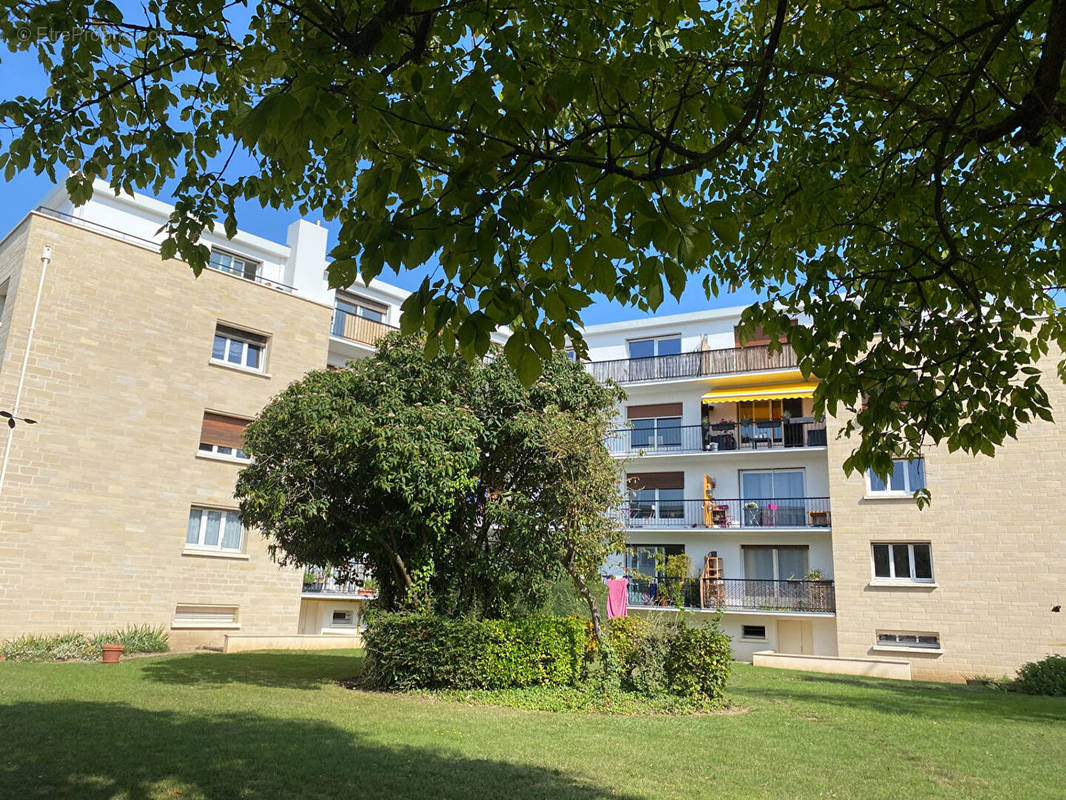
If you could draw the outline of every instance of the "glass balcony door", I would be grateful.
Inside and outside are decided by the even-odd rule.
[[[787,470],[741,471],[742,513],[742,524],[746,527],[776,526],[781,527],[804,527],[808,524],[804,518],[805,506],[804,472],[801,468]]]

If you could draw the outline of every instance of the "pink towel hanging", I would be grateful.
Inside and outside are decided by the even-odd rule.
[[[627,617],[627,597],[628,579],[614,579],[606,581],[608,589],[607,612],[607,618],[622,617]]]

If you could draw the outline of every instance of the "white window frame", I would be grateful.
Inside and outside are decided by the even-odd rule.
[[[263,262],[259,260],[221,248],[212,247],[210,253],[208,261],[209,266],[216,271],[253,281],[258,280]],[[216,264],[211,260],[215,255],[224,256],[230,258],[230,263],[228,267]],[[239,262],[241,266],[240,271],[234,269],[233,265]],[[250,267],[253,277],[248,277],[247,272]]]
[[[228,548],[222,546],[227,518],[232,517],[239,519],[237,510],[206,506],[192,505],[189,510],[189,519],[196,510],[201,512],[199,525],[197,543],[188,542],[188,517],[186,524],[186,535],[184,547],[186,552],[196,552],[230,554],[243,554],[246,538],[246,532],[243,525],[240,526],[240,540],[236,548]],[[208,512],[219,512],[221,516],[219,526],[218,542],[214,545],[204,543],[209,516]]]
[[[916,487],[910,487],[910,469],[904,469],[904,490],[894,490],[889,487],[890,475],[884,490],[877,490],[872,487],[872,467],[865,472],[865,481],[866,495],[871,498],[913,498],[914,492],[920,489],[926,488],[926,486]],[[893,463],[902,462],[908,464],[914,461],[921,461],[923,478],[927,486],[928,478],[924,457],[916,459],[893,459]]]
[[[875,634],[875,643],[872,649],[876,651],[893,651],[923,653],[943,653],[942,642],[939,632],[889,629],[876,629]],[[882,636],[889,637],[912,637],[916,640],[912,643],[905,641],[882,641]],[[918,639],[923,637],[928,638],[935,638],[935,643],[918,643]]]
[[[871,574],[873,583],[887,583],[905,585],[911,584],[930,585],[935,583],[935,571],[933,562],[931,542],[925,541],[919,542],[873,541],[870,547]],[[927,578],[916,577],[916,569],[914,551],[916,545],[929,547],[929,560],[931,577]],[[890,577],[877,576],[874,552],[875,546],[886,546],[890,547],[889,556],[889,565]],[[910,577],[896,577],[895,572],[896,568],[894,554],[895,547],[906,547],[908,551]]]
[[[198,456],[241,463],[248,463],[252,461],[252,457],[239,448],[231,448],[218,445],[209,445],[204,443],[200,443],[197,452]]]
[[[742,625],[741,630],[741,641],[767,641],[766,625]],[[763,634],[761,636],[749,634],[745,632],[745,628],[759,628],[760,626],[763,630]]]
[[[240,630],[239,605],[224,605],[189,603],[177,603],[170,628],[177,630],[186,629]],[[230,619],[197,619],[195,613],[191,618],[187,616],[183,617],[182,612],[210,612],[215,609],[220,612],[231,611]]]
[[[680,333],[648,337],[640,337],[627,340],[627,356],[630,358],[642,358],[659,357],[659,342],[666,341],[678,340],[679,344],[679,353],[666,355],[678,355],[683,353],[683,339]],[[650,356],[637,356],[635,357],[631,355],[631,345],[635,343],[646,342],[649,341],[654,342],[654,348],[655,352]]]
[[[243,337],[240,330],[220,322],[216,327],[212,339],[212,351],[210,362],[217,365],[258,373],[265,373],[268,347],[268,338],[248,332]],[[229,361],[230,342],[237,342],[243,345],[239,362]],[[227,341],[223,358],[217,358],[214,354],[215,338],[222,338]],[[250,351],[249,346],[254,346],[260,349],[258,366],[252,366],[247,363]]]

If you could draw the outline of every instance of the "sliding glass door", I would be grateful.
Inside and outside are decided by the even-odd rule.
[[[807,523],[804,518],[805,508],[805,494],[804,473],[802,469],[761,471],[741,471],[742,517],[744,527],[774,526],[779,527],[804,527]]]

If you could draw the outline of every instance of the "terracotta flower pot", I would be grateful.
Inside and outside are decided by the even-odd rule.
[[[120,644],[104,644],[102,647],[102,659],[103,663],[119,663],[121,655],[124,650],[124,645]]]

